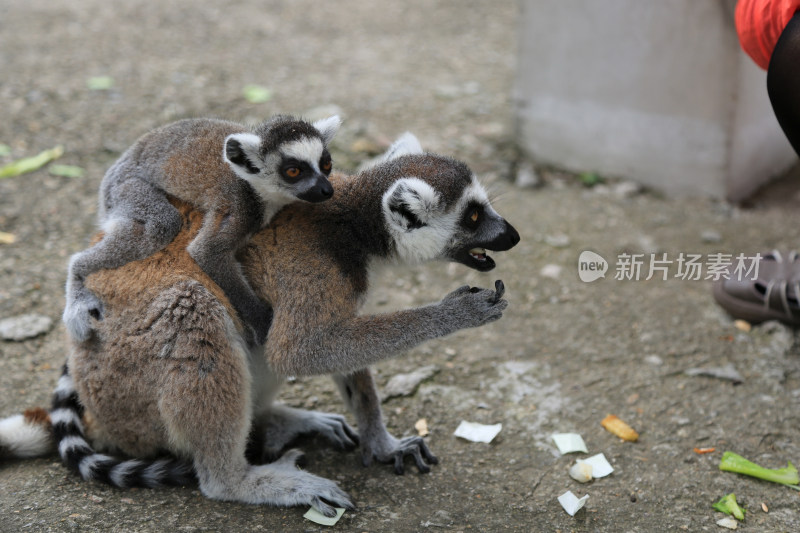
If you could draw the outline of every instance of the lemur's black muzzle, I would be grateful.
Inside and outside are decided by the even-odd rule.
[[[520,235],[514,227],[504,220],[505,228],[498,236],[491,241],[484,243],[483,247],[493,251],[505,251],[510,249],[520,242]]]
[[[321,202],[329,199],[333,196],[334,192],[332,185],[324,175],[320,174],[316,177],[314,185],[302,193],[298,195],[299,200],[315,203]]]

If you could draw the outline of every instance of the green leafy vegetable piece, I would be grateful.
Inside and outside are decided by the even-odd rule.
[[[719,469],[725,471],[737,473],[789,486],[796,490],[800,490],[797,486],[800,482],[800,477],[796,468],[790,461],[786,467],[779,469],[768,469],[754,463],[733,452],[728,451],[724,452],[720,462]]]
[[[739,520],[744,520],[746,510],[739,506],[734,493],[731,493],[721,498],[716,504],[715,502],[712,507],[717,510],[727,514],[732,515]]]
[[[578,177],[582,184],[588,187],[592,187],[602,182],[602,178],[597,174],[593,172],[583,172]]]
[[[49,166],[48,171],[51,175],[69,178],[80,178],[84,176],[85,172],[83,168],[78,166],[57,164],[53,164]]]
[[[108,90],[112,88],[114,84],[114,79],[110,76],[95,76],[87,79],[87,87],[91,90]]]
[[[272,91],[268,88],[258,85],[251,84],[244,87],[243,92],[245,98],[251,103],[263,103],[269,101],[272,96]]]
[[[63,155],[63,147],[59,145],[51,149],[46,150],[35,156],[21,159],[0,167],[0,178],[4,178],[16,176],[36,170]]]

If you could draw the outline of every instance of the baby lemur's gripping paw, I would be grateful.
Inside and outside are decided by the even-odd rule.
[[[281,412],[272,413],[269,423],[265,426],[263,448],[263,457],[270,461],[279,457],[282,451],[289,443],[300,435],[317,435],[325,439],[336,447],[343,450],[351,450],[358,446],[359,438],[358,433],[348,424],[343,416],[338,414],[284,408]],[[277,416],[282,412],[284,417]]]
[[[323,437],[338,448],[346,450],[353,449],[358,445],[359,439],[358,434],[346,421],[342,415],[330,413],[319,413],[313,412],[312,425],[310,429],[310,433],[315,433]]]
[[[495,290],[476,287],[463,286],[448,294],[440,303],[447,308],[453,318],[458,321],[458,328],[477,327],[499,319],[509,303],[502,298],[505,292],[505,288],[502,280],[496,280],[495,285]]]
[[[68,295],[67,303],[62,316],[62,319],[70,335],[76,340],[80,342],[86,341],[90,337],[93,328],[90,320],[102,320],[103,310],[102,303],[93,295],[86,290],[83,294],[78,294],[71,298]]]

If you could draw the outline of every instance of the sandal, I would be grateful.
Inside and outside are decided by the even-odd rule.
[[[800,255],[792,250],[785,256],[776,250],[761,255],[757,270],[757,276],[753,279],[748,278],[740,279],[729,274],[728,279],[719,279],[713,283],[713,295],[718,304],[732,316],[755,324],[770,320],[776,320],[792,326],[800,326]]]

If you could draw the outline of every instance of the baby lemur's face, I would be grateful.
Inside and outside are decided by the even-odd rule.
[[[291,195],[301,200],[309,202],[319,202],[329,199],[333,194],[333,189],[328,179],[332,166],[331,156],[320,137],[306,137],[298,140],[281,144],[278,148],[277,153],[268,155],[266,167],[276,169],[280,181],[279,186],[286,189]]]
[[[333,164],[327,146],[340,126],[340,119],[335,116],[312,123],[288,117],[279,116],[261,125],[252,133],[231,134],[225,141],[224,157],[237,175],[248,182],[265,202],[277,207],[295,200],[311,202],[320,202],[333,197],[333,189],[328,179]]]

